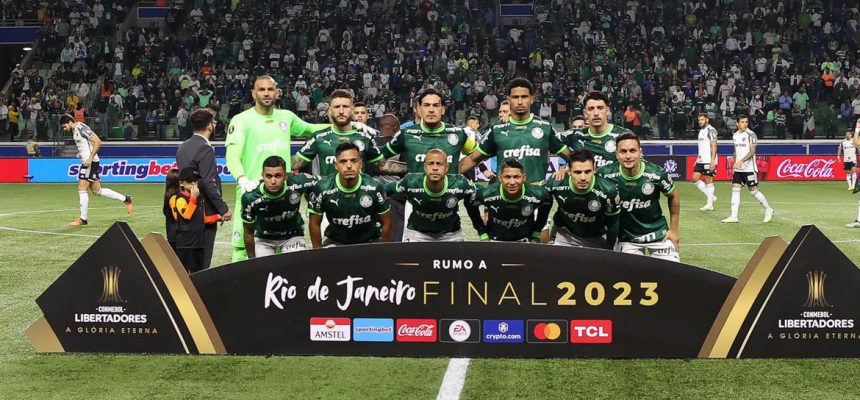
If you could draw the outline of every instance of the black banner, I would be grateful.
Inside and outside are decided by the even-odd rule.
[[[646,156],[647,160],[665,169],[669,175],[674,180],[687,180],[687,156],[676,155],[674,156]]]

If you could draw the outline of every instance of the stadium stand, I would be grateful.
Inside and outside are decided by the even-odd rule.
[[[432,86],[448,95],[448,121],[463,124],[469,115],[478,115],[485,124],[495,117],[505,83],[514,76],[527,76],[538,88],[533,113],[551,118],[559,127],[568,128],[571,117],[582,113],[581,99],[589,90],[602,90],[611,96],[614,121],[650,138],[680,139],[693,137],[697,113],[707,113],[723,137],[731,133],[738,114],[750,114],[752,128],[767,138],[837,137],[860,116],[860,38],[857,2],[729,1],[720,0],[671,2],[611,0],[598,3],[569,0],[540,1],[525,15],[503,15],[498,2],[485,0],[304,0],[257,2],[212,0],[139,2],[129,0],[23,2],[4,0],[2,18],[42,20],[35,61],[14,72],[6,102],[20,109],[19,140],[37,132],[43,140],[56,130],[58,114],[77,111],[97,132],[111,139],[174,139],[189,135],[184,116],[200,106],[214,109],[223,123],[251,103],[250,90],[254,75],[272,74],[283,90],[281,105],[312,121],[324,120],[328,94],[336,88],[350,88],[368,107],[372,123],[388,112],[410,120],[411,100],[419,89]],[[167,11],[156,23],[148,23],[133,12],[145,7],[162,8]]]

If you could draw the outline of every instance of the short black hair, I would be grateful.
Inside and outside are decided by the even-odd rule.
[[[742,119],[748,119],[749,117],[745,114],[741,114],[737,116],[737,121],[740,121]]]
[[[506,87],[506,91],[507,95],[511,94],[512,89],[520,87],[528,89],[530,95],[534,93],[534,87],[532,83],[526,78],[519,77],[511,80]]]
[[[73,116],[69,114],[65,114],[60,117],[59,122],[62,125],[64,125],[71,122],[74,122],[75,120]]]
[[[274,155],[265,159],[263,164],[263,168],[283,167],[286,172],[286,164],[285,160],[281,157],[276,155]]]
[[[518,169],[522,172],[524,173],[524,168],[521,162],[515,158],[507,158],[502,164],[498,171],[500,171],[504,170],[506,168],[513,168]]]
[[[206,109],[198,109],[192,113],[189,117],[189,121],[193,132],[200,132],[205,130],[208,126],[214,119],[214,116],[212,112]]]
[[[571,153],[570,158],[570,163],[577,162],[584,162],[589,161],[594,165],[595,159],[594,154],[590,151],[586,149],[577,149]]]
[[[354,102],[353,109],[361,107],[367,108],[367,105],[363,102]]]
[[[610,102],[607,96],[603,93],[599,91],[590,91],[584,98],[582,103],[584,107],[589,100],[603,101],[607,107],[610,107]]]
[[[361,152],[357,145],[356,145],[352,142],[343,142],[337,146],[335,152],[335,156],[338,157],[342,152],[350,150],[354,150],[358,153],[360,154]]]
[[[573,117],[571,121],[573,122],[576,121],[580,120],[585,121],[585,117],[582,115],[577,115]]]
[[[346,98],[354,101],[354,97],[350,91],[343,89],[337,89],[332,92],[331,96],[332,100],[336,98]]]
[[[625,140],[635,140],[640,147],[641,147],[641,142],[639,137],[635,134],[631,132],[628,132],[623,134],[616,138],[616,144],[617,144]]]
[[[437,95],[444,104],[445,98],[441,92],[432,87],[430,88],[424,89],[418,92],[416,96],[417,104],[422,104],[423,98],[429,95]]]
[[[476,120],[480,122],[480,118],[474,114],[469,116],[465,119],[467,120],[465,121]]]

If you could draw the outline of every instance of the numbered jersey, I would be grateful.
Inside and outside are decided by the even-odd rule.
[[[386,191],[390,194],[400,194],[405,195],[413,210],[409,217],[407,227],[412,230],[425,233],[446,233],[459,231],[461,227],[461,220],[459,214],[459,201],[474,202],[476,189],[473,183],[461,175],[457,174],[450,174],[446,176],[444,189],[438,193],[431,193],[426,187],[426,176],[422,173],[409,173],[402,180],[386,184]]]
[[[639,175],[631,177],[623,174],[621,165],[610,165],[599,170],[598,175],[603,177],[616,186],[620,197],[620,225],[619,242],[648,243],[663,240],[668,229],[668,225],[660,204],[660,193],[668,194],[676,189],[672,180],[664,169],[647,161],[642,161],[639,168]]]
[[[362,173],[359,177],[358,182],[354,188],[345,188],[340,185],[338,174],[332,175],[314,185],[308,212],[319,215],[325,215],[330,222],[325,232],[325,236],[343,244],[354,244],[371,242],[379,238],[381,234],[379,216],[390,211],[390,206],[385,196],[383,186],[371,177]]]
[[[715,163],[716,160],[712,160],[712,143],[717,141],[718,138],[716,129],[709,124],[705,127],[699,130],[697,141],[698,149],[697,163],[708,164]],[[716,169],[712,167],[709,169]]]
[[[444,150],[448,156],[449,169],[456,171],[459,164],[459,153],[469,154],[475,149],[475,142],[469,138],[467,134],[462,128],[441,123],[436,130],[429,130],[423,124],[402,129],[382,150],[384,158],[389,158],[401,153],[405,153],[407,171],[411,173],[423,173],[423,164],[426,153],[430,150],[436,148]]]
[[[747,156],[755,148],[757,141],[757,135],[752,131],[748,129],[747,130],[735,132],[733,135],[734,155],[734,160],[740,160]],[[741,172],[757,172],[757,166],[754,154],[750,159],[744,162],[740,168],[734,168],[734,171]]]
[[[588,189],[580,191],[573,186],[572,178],[568,176],[562,180],[551,179],[544,183],[544,187],[557,203],[557,210],[553,217],[553,223],[557,226],[566,228],[573,234],[582,238],[590,238],[602,236],[606,233],[606,216],[616,215],[620,212],[619,205],[620,198],[614,184],[601,177],[594,176]]]
[[[534,232],[540,232],[544,226],[535,226],[535,212],[538,208],[551,205],[551,197],[543,187],[532,185],[524,185],[520,198],[513,200],[509,200],[504,196],[501,184],[497,182],[478,191],[476,197],[476,204],[482,204],[489,215],[487,223],[487,233],[491,240],[506,241],[517,241],[532,238]]]
[[[325,177],[336,174],[335,166],[336,162],[335,152],[338,145],[345,142],[352,142],[358,147],[366,169],[366,164],[378,162],[383,159],[380,151],[375,142],[371,136],[354,130],[347,132],[339,132],[329,128],[317,133],[309,140],[304,145],[297,153],[298,157],[308,162],[312,162],[315,157],[319,157],[320,171],[320,176]]]
[[[840,143],[843,155],[843,160],[847,163],[852,162],[856,163],[857,159],[856,154],[856,147],[854,144],[853,140],[849,139],[848,140],[844,140]]]
[[[598,169],[611,164],[617,163],[617,158],[615,153],[616,147],[616,141],[619,136],[625,133],[630,133],[631,131],[625,128],[610,123],[610,128],[606,131],[600,134],[593,134],[590,129],[571,130],[565,131],[562,135],[563,142],[573,150],[580,149],[586,149],[593,153],[595,157],[595,164]]]
[[[81,160],[87,160],[92,155],[93,149],[93,145],[90,140],[95,134],[93,130],[83,123],[78,122],[73,129],[72,136],[80,156]],[[98,155],[95,155],[92,161],[96,162],[100,161]]]
[[[561,141],[558,134],[549,122],[532,115],[527,119],[521,122],[510,119],[510,123],[493,125],[487,133],[478,147],[478,151],[487,157],[498,156],[500,165],[505,159],[515,158],[523,164],[525,171],[527,183],[542,182],[546,177],[550,154],[557,154],[563,152],[567,147]]]
[[[306,174],[291,174],[286,179],[284,189],[278,194],[271,194],[266,191],[264,184],[261,180],[258,190],[245,193],[241,199],[241,218],[244,223],[254,224],[254,236],[262,239],[281,240],[303,235],[303,227],[304,223],[299,211],[302,196],[311,191],[318,181],[314,176]]]

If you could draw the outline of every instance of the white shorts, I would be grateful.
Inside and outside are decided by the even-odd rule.
[[[403,230],[403,234],[401,238],[401,242],[406,242],[407,229],[409,217],[410,217],[413,210],[412,204],[408,201],[405,201],[404,211]]]
[[[603,237],[585,238],[579,237],[573,234],[565,227],[558,227],[554,225],[552,228],[550,235],[550,243],[556,245],[580,247],[597,248],[606,249],[607,243]]]
[[[616,250],[626,254],[650,255],[652,257],[669,261],[680,262],[680,257],[679,253],[675,247],[674,243],[668,240],[665,240],[660,242],[646,243],[619,242],[616,247]]]
[[[410,228],[404,228],[403,242],[461,242],[466,240],[462,230],[454,231],[456,232],[438,233],[425,233],[409,229]]]
[[[255,254],[257,258],[274,255],[280,250],[280,254],[300,251],[308,249],[304,236],[297,236],[284,240],[278,240],[255,238]]]

